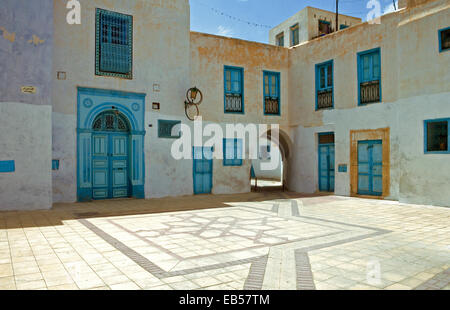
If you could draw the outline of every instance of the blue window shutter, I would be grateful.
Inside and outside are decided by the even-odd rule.
[[[58,160],[52,160],[52,170],[59,170],[60,161]]]
[[[97,9],[96,34],[96,75],[102,75],[115,76],[128,78],[132,78],[132,16],[109,11],[100,9]]]

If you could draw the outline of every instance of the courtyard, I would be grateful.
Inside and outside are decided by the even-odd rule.
[[[303,196],[294,193],[264,192],[238,195],[200,196],[146,200],[128,200],[100,201],[81,204],[58,204],[50,211],[0,212],[0,289],[123,289],[176,290],[207,289],[228,290],[399,289],[450,289],[450,209],[378,200],[370,200],[333,196]]]

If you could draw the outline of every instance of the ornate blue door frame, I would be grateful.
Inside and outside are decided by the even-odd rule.
[[[145,126],[145,94],[124,92],[120,91],[78,87],[77,104],[77,198],[79,202],[91,201],[93,197],[92,168],[92,143],[93,123],[95,119],[100,113],[110,110],[117,110],[127,118],[131,128],[129,139],[131,197],[141,199],[145,198],[145,193],[144,189],[145,181],[145,161],[144,148]]]

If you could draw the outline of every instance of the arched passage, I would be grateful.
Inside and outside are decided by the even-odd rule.
[[[252,165],[252,179],[256,179],[252,183],[253,189],[257,191],[266,190],[286,190],[289,170],[289,159],[291,155],[291,147],[292,143],[288,135],[283,131],[279,129],[271,129],[261,135],[261,138],[266,138],[270,144],[274,145],[279,151],[281,158],[281,171],[279,172],[280,178],[280,182],[265,182],[265,186],[258,185],[257,178],[254,167]],[[274,175],[278,175],[276,172]],[[278,150],[274,150],[275,152]]]

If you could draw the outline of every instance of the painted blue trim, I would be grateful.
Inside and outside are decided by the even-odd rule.
[[[52,170],[57,171],[55,170],[59,170],[60,164],[60,160],[52,160]]]
[[[442,42],[441,33],[444,31],[449,31],[450,29],[450,27],[445,27],[447,28],[439,29],[438,32],[439,48],[439,50],[440,54],[442,52],[450,51],[450,48],[448,48],[444,50],[442,48]]]
[[[6,161],[0,161],[0,173],[8,173],[15,172],[15,161],[13,160],[8,160]]]
[[[269,116],[281,116],[281,73],[272,71],[263,70],[263,109],[264,115]],[[265,98],[267,95],[265,91],[265,77],[269,75],[269,94],[271,91],[271,81],[270,77],[274,75],[276,78],[277,87],[276,85],[278,102],[278,112],[279,113],[275,114],[266,113],[265,102]]]
[[[339,26],[340,30],[342,30],[348,28],[349,28],[349,26],[344,24],[340,24],[340,28]]]
[[[315,109],[316,111],[321,110],[329,110],[334,109],[334,61],[333,59],[315,65],[315,87],[316,85],[315,94],[315,99],[316,97],[315,105]],[[318,106],[318,91],[321,90],[329,90],[327,89],[331,89],[332,93],[332,107],[328,108],[323,108],[319,109]],[[325,66],[325,81],[327,85],[325,88],[321,88],[320,85],[320,69]],[[328,72],[328,67],[331,63],[332,77],[332,84],[330,87],[328,84],[328,78],[327,80]]]
[[[245,103],[244,105],[245,100],[245,96],[244,85],[245,85],[244,78],[244,73],[245,71],[243,67],[230,66],[226,65],[224,67],[224,113],[227,114],[245,114]],[[240,92],[231,92],[233,91],[228,92],[226,89],[226,72],[228,71],[236,71],[240,72],[241,80],[240,86],[241,90]],[[242,111],[236,112],[230,112],[226,111],[226,95],[227,93],[234,94],[240,94],[242,99],[241,98],[242,104]]]
[[[118,97],[128,99],[142,99],[146,98],[147,94],[145,93],[128,92],[124,91],[117,90],[103,89],[94,88],[86,87],[77,87],[78,92],[80,92],[86,95],[101,96],[105,96]]]
[[[82,87],[77,87],[77,184],[77,193],[78,201],[83,202],[92,200],[92,169],[90,161],[92,161],[92,124],[95,118],[101,113],[105,111],[110,110],[113,106],[126,117],[131,127],[129,134],[129,143],[139,143],[139,147],[135,148],[135,151],[140,153],[128,153],[132,159],[134,164],[139,166],[139,173],[136,177],[132,176],[132,190],[129,197],[138,198],[145,198],[145,156],[144,137],[146,133],[145,128],[145,102],[146,94],[142,93],[133,93],[116,90],[110,90]],[[83,175],[87,175],[87,180],[82,180]],[[81,159],[87,167],[81,166]],[[130,163],[130,171],[133,168]],[[79,158],[83,155],[83,159]]]
[[[426,120],[424,122],[424,154],[450,154],[450,118],[442,118],[438,119]],[[428,136],[428,129],[427,125],[430,123],[439,122],[445,122],[446,120],[448,124],[447,141],[447,151],[429,151],[427,150],[428,146],[428,140],[427,142]]]
[[[242,166],[243,164],[243,140],[238,138],[230,139],[224,138],[223,141],[223,166]],[[233,143],[234,153],[234,158],[227,158],[226,153],[226,147],[228,143]],[[239,143],[240,145],[241,154],[238,153],[239,147],[238,148]]]
[[[379,87],[380,99],[378,103],[382,102],[382,70],[381,53],[381,49],[382,48],[379,47],[360,52],[357,53],[357,66],[358,88],[358,106],[364,106],[369,105],[367,104],[361,104],[361,83],[365,82],[362,75],[363,73],[362,67],[361,57],[368,54],[373,54],[378,53],[377,57],[379,58],[380,70]],[[373,104],[374,103],[369,103],[369,104]],[[372,67],[371,70],[373,69]]]
[[[210,194],[212,193],[213,185],[213,171],[214,165],[213,158],[209,159],[207,159],[209,162],[211,170],[210,177],[210,181],[211,187],[209,191],[207,192],[198,192],[194,189],[196,189],[195,183],[196,179],[196,165],[197,165],[195,153],[196,148],[201,148],[202,152],[202,158],[197,158],[197,160],[200,160],[205,159],[205,151],[204,150],[208,148],[204,147],[198,147],[194,146],[192,147],[193,157],[193,189],[194,195],[205,194]],[[211,155],[213,155],[214,149],[215,148],[211,147]]]

